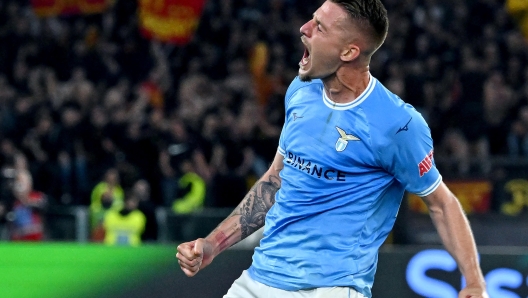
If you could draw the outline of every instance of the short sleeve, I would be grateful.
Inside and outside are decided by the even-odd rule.
[[[433,142],[428,125],[420,114],[413,109],[414,112],[409,115],[409,119],[407,123],[403,122],[401,126],[396,127],[394,131],[390,131],[386,137],[389,139],[388,145],[383,148],[380,152],[382,166],[400,182],[407,191],[422,197],[429,195],[440,185],[442,178],[435,164],[433,154],[434,156]]]

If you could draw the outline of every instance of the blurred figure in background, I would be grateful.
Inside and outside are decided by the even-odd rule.
[[[11,211],[6,215],[9,222],[9,229],[10,239],[14,241],[40,241],[44,239],[44,225],[43,212],[47,203],[46,196],[41,192],[33,190],[33,183],[31,175],[29,171],[26,157],[23,154],[19,153],[15,155],[13,171],[13,179],[12,190],[15,200]]]
[[[125,201],[124,206],[121,210],[111,209],[105,214],[103,224],[105,231],[104,243],[110,245],[120,245],[137,246],[142,243],[141,236],[145,229],[146,221],[145,215],[138,209],[139,199],[133,192],[128,192],[125,197]]]
[[[508,154],[511,156],[521,156],[528,157],[528,106],[524,106],[519,110],[517,118],[512,122],[510,130],[508,134]]]
[[[469,160],[471,156],[469,145],[466,139],[463,134],[460,130],[453,129],[449,129],[444,133],[444,137],[441,142],[438,148],[437,152],[443,156],[448,156],[453,158],[454,162],[449,163],[447,166],[445,165],[447,171],[450,171],[454,173],[458,173],[463,175],[467,175],[470,170],[470,164]]]
[[[184,214],[196,211],[203,208],[206,194],[206,183],[196,172],[192,162],[189,158],[181,162],[180,171],[182,174],[178,181],[179,191],[179,195],[172,204],[173,211],[178,214]]]
[[[90,213],[91,211],[91,237],[93,241],[103,241],[104,235],[103,220],[107,211],[112,210],[117,211],[122,209],[124,200],[124,192],[120,184],[119,172],[114,168],[110,168],[105,173],[102,181],[97,184],[92,191],[91,196]]]
[[[201,177],[207,176],[207,165],[201,146],[197,140],[195,134],[190,133],[190,131],[178,117],[172,117],[169,122],[169,129],[163,136],[162,146],[158,161],[159,168],[162,175],[161,181],[162,195],[162,201],[165,206],[170,207],[178,196],[180,192],[179,187],[180,179],[186,172],[186,167],[181,167],[185,160],[189,160],[192,165],[192,171]]]
[[[60,115],[62,126],[58,133],[58,154],[57,158],[60,171],[60,181],[62,188],[60,200],[62,204],[72,204],[76,205],[80,204],[88,191],[88,178],[86,158],[86,151],[83,145],[81,126],[82,115],[79,105],[72,103],[65,106],[62,110]]]
[[[56,175],[58,171],[57,166],[58,132],[57,126],[52,119],[51,112],[43,109],[37,114],[34,125],[27,133],[23,140],[22,149],[27,154],[28,160],[31,165],[32,176],[34,179],[34,187],[44,192],[51,198],[59,198],[62,194],[62,186]]]
[[[7,207],[5,203],[6,202],[0,201],[0,241],[4,240],[8,240],[9,237],[8,236],[7,226],[6,221],[7,223],[6,217],[7,211]]]
[[[12,141],[8,139],[3,139],[0,143],[0,185],[0,200],[1,204],[5,206],[6,212],[11,209],[15,199],[14,197],[13,188],[15,175],[14,170],[14,162],[17,151]]]
[[[138,208],[145,216],[146,222],[144,231],[141,237],[143,242],[153,241],[157,241],[158,227],[156,217],[156,206],[151,200],[151,191],[149,183],[145,179],[140,179],[135,182],[132,189],[133,195],[137,197],[139,201]]]

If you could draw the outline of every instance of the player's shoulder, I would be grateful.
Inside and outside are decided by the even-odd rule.
[[[293,79],[288,88],[286,92],[286,100],[288,100],[296,93],[301,90],[304,91],[308,92],[321,93],[322,87],[322,81],[318,79],[316,79],[308,81],[301,81],[299,77],[298,76]]]
[[[413,127],[413,130],[429,130],[427,123],[421,113],[414,108],[411,104],[407,103],[398,96],[389,90],[382,84],[378,81],[375,89],[372,93],[372,100],[368,101],[365,107],[366,112],[371,115],[371,121],[375,122],[379,133],[386,134],[395,134],[400,131]]]

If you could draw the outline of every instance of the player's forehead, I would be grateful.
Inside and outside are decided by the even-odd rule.
[[[325,1],[314,13],[314,18],[324,26],[330,29],[344,29],[345,23],[348,17],[347,13],[342,7],[335,3],[330,1]]]

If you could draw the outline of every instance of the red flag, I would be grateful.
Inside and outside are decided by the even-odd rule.
[[[165,42],[169,42],[179,44],[185,44],[190,41],[198,25],[206,0],[139,0],[139,12],[140,28],[141,32],[145,37],[158,40]]]
[[[62,15],[89,14],[101,13],[108,9],[113,2],[112,0],[31,0],[31,4],[36,15],[43,17]]]

